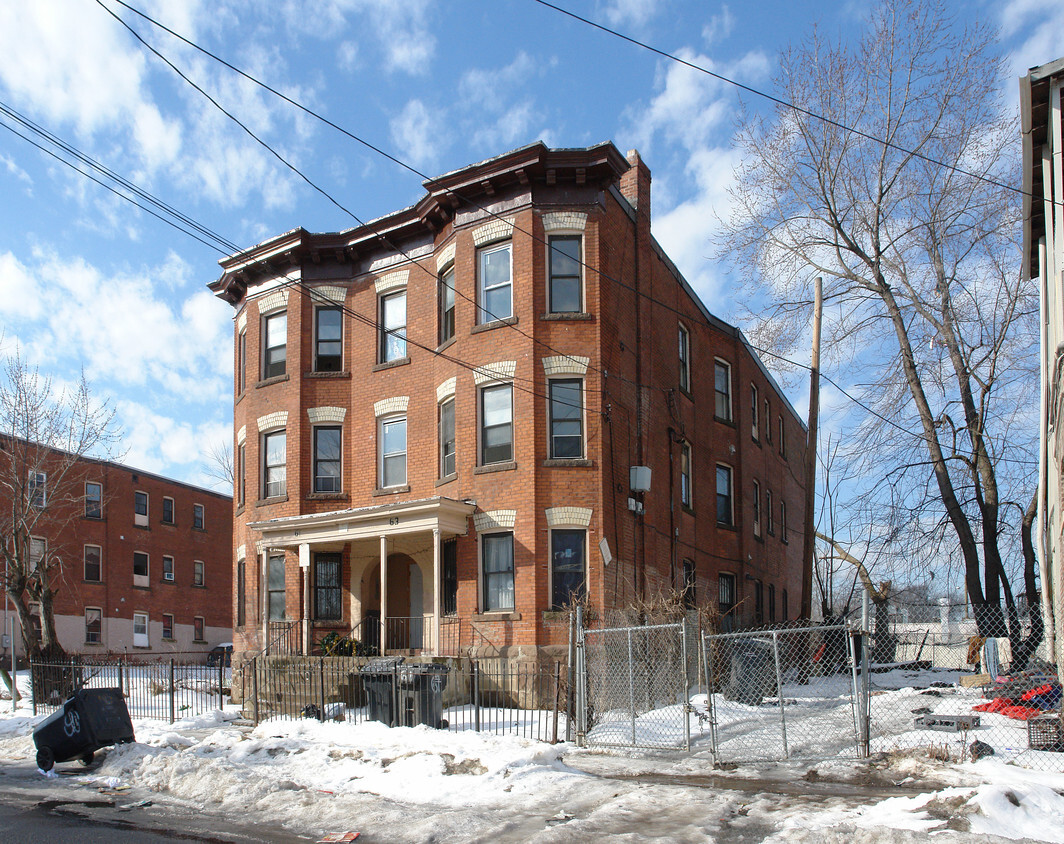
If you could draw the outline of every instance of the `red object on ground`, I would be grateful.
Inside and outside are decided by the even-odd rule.
[[[1007,698],[995,698],[989,702],[974,706],[972,710],[983,712],[1001,712],[1006,708],[1013,706],[1015,702],[1011,699]]]
[[[1030,690],[1023,694],[1021,699],[1024,701],[1028,701],[1035,697],[1050,693],[1053,689],[1053,684],[1045,684],[1041,686]]]

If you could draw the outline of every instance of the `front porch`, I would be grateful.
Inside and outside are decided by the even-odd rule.
[[[365,655],[392,654],[438,656],[457,656],[468,636],[454,608],[455,538],[466,534],[475,503],[439,497],[410,502],[398,502],[362,508],[274,519],[248,525],[262,534],[257,543],[263,626],[261,633],[266,655]]]

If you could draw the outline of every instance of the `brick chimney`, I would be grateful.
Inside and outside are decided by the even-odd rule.
[[[637,150],[627,151],[626,158],[631,166],[629,170],[621,176],[620,189],[622,194],[637,211],[640,217],[649,220],[651,207],[651,172],[642,160]]]

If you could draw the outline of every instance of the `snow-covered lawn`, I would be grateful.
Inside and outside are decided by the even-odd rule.
[[[1023,769],[995,756],[975,763],[930,760],[926,740],[915,736],[866,761],[837,759],[812,763],[749,764],[724,772],[713,770],[707,744],[696,740],[694,753],[597,753],[515,737],[417,728],[389,728],[373,722],[267,721],[256,727],[238,725],[235,706],[174,723],[134,718],[137,742],[109,749],[95,771],[50,780],[55,789],[128,784],[161,792],[210,812],[283,826],[305,835],[358,829],[367,841],[429,841],[713,840],[842,842],[935,840],[949,842],[992,841],[1004,838],[1064,842],[1064,775]],[[34,758],[32,731],[38,721],[26,707],[11,711],[11,701],[0,701],[0,759],[24,763]],[[960,709],[961,697],[946,694],[934,699],[943,707]]]

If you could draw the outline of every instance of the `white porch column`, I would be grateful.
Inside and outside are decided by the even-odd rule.
[[[386,637],[388,612],[387,597],[387,537],[383,535],[380,538],[380,586],[381,590],[380,607],[380,620],[381,628],[380,651],[383,656],[387,645],[387,635]]]
[[[433,635],[433,655],[440,656],[441,613],[441,534],[439,528],[434,528],[433,532],[433,619],[432,623]]]
[[[260,562],[260,590],[262,635],[262,649],[268,649],[269,643],[269,628],[268,579],[269,573],[268,548],[262,547],[259,552]]]
[[[298,546],[299,567],[303,574],[302,629],[302,653],[305,657],[310,654],[310,599],[311,595],[310,586],[310,547],[308,543],[303,543]]]

